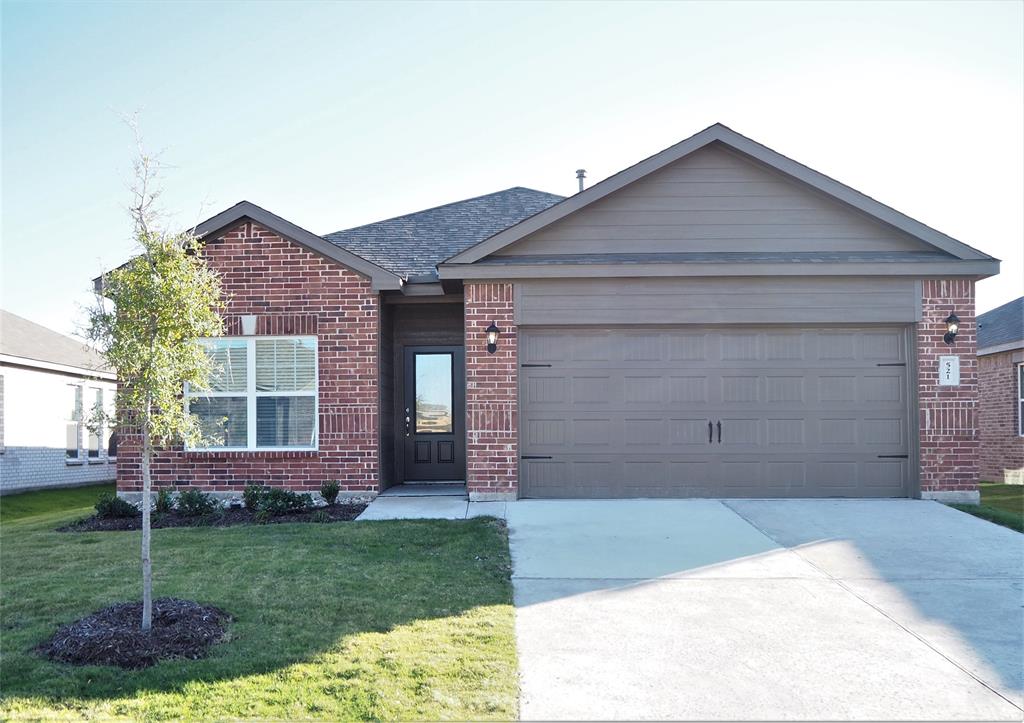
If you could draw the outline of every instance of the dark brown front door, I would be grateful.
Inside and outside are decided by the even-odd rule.
[[[398,428],[404,442],[404,482],[465,480],[464,416],[464,347],[434,347],[406,347],[404,354],[404,404]]]

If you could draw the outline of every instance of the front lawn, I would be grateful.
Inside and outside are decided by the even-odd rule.
[[[49,662],[31,651],[60,626],[118,601],[139,599],[139,532],[57,533],[53,528],[89,513],[95,496],[68,489],[63,509],[59,493],[47,492],[45,502],[4,497],[0,541],[0,718],[58,717],[348,719],[511,719],[517,716],[517,678],[507,540],[504,526],[494,520],[353,522],[154,530],[155,596],[180,596],[223,608],[235,616],[227,642],[213,647],[210,657],[197,661],[168,661],[138,672],[106,667],[73,667]]]
[[[981,496],[981,505],[952,505],[956,508],[976,516],[1024,533],[1024,485],[1016,485],[985,483],[979,485]]]

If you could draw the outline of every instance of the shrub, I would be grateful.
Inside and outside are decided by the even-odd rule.
[[[330,518],[326,510],[320,509],[312,513],[311,518],[311,522],[321,524],[329,522]]]
[[[251,483],[246,486],[242,494],[243,501],[245,509],[251,512],[255,512],[258,509],[260,501],[268,489],[264,486]]]
[[[197,489],[191,489],[180,493],[178,497],[177,504],[178,509],[181,514],[187,517],[200,517],[212,514],[220,508],[220,503],[211,495],[205,493]]]
[[[340,492],[340,485],[338,481],[331,480],[323,482],[319,492],[328,505],[334,505]]]
[[[255,514],[255,519],[260,522],[265,522],[274,517],[294,512],[299,512],[309,509],[312,505],[312,500],[310,494],[301,494],[278,488],[266,488],[260,496]]]
[[[173,505],[173,500],[171,490],[167,488],[161,488],[158,490],[154,510],[160,514],[165,514],[171,512]]]
[[[132,504],[120,498],[114,493],[105,493],[100,496],[95,505],[97,518],[124,518],[133,517],[139,514],[139,510]]]

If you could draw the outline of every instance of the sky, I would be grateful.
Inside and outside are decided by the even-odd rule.
[[[80,328],[92,278],[125,260],[133,249],[126,207],[134,142],[121,117],[136,112],[148,149],[163,153],[162,204],[172,228],[185,228],[245,198],[319,235],[515,185],[568,195],[576,190],[575,168],[586,168],[591,184],[718,121],[982,251],[1003,259],[1002,274],[977,284],[979,313],[1024,294],[1024,2],[419,3],[237,2],[1,2],[2,108],[0,306],[66,334]]]

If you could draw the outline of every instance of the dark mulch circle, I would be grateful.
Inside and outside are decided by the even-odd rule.
[[[153,529],[180,527],[223,527],[248,524],[259,524],[253,513],[243,508],[229,508],[214,514],[202,517],[190,517],[182,515],[175,510],[168,513],[153,513],[150,524]],[[283,514],[267,520],[267,524],[304,522],[309,523],[328,523],[349,521],[353,520],[366,508],[367,504],[337,504],[305,511]],[[141,514],[127,518],[101,518],[94,516],[82,519],[56,529],[60,532],[123,531],[141,529]]]
[[[224,639],[227,626],[233,619],[228,613],[218,608],[175,598],[160,598],[153,602],[152,629],[146,633],[141,630],[142,602],[133,602],[116,604],[60,628],[49,640],[38,646],[37,651],[51,660],[76,665],[107,665],[130,669],[144,668],[166,659],[197,659],[205,657],[210,647]]]

